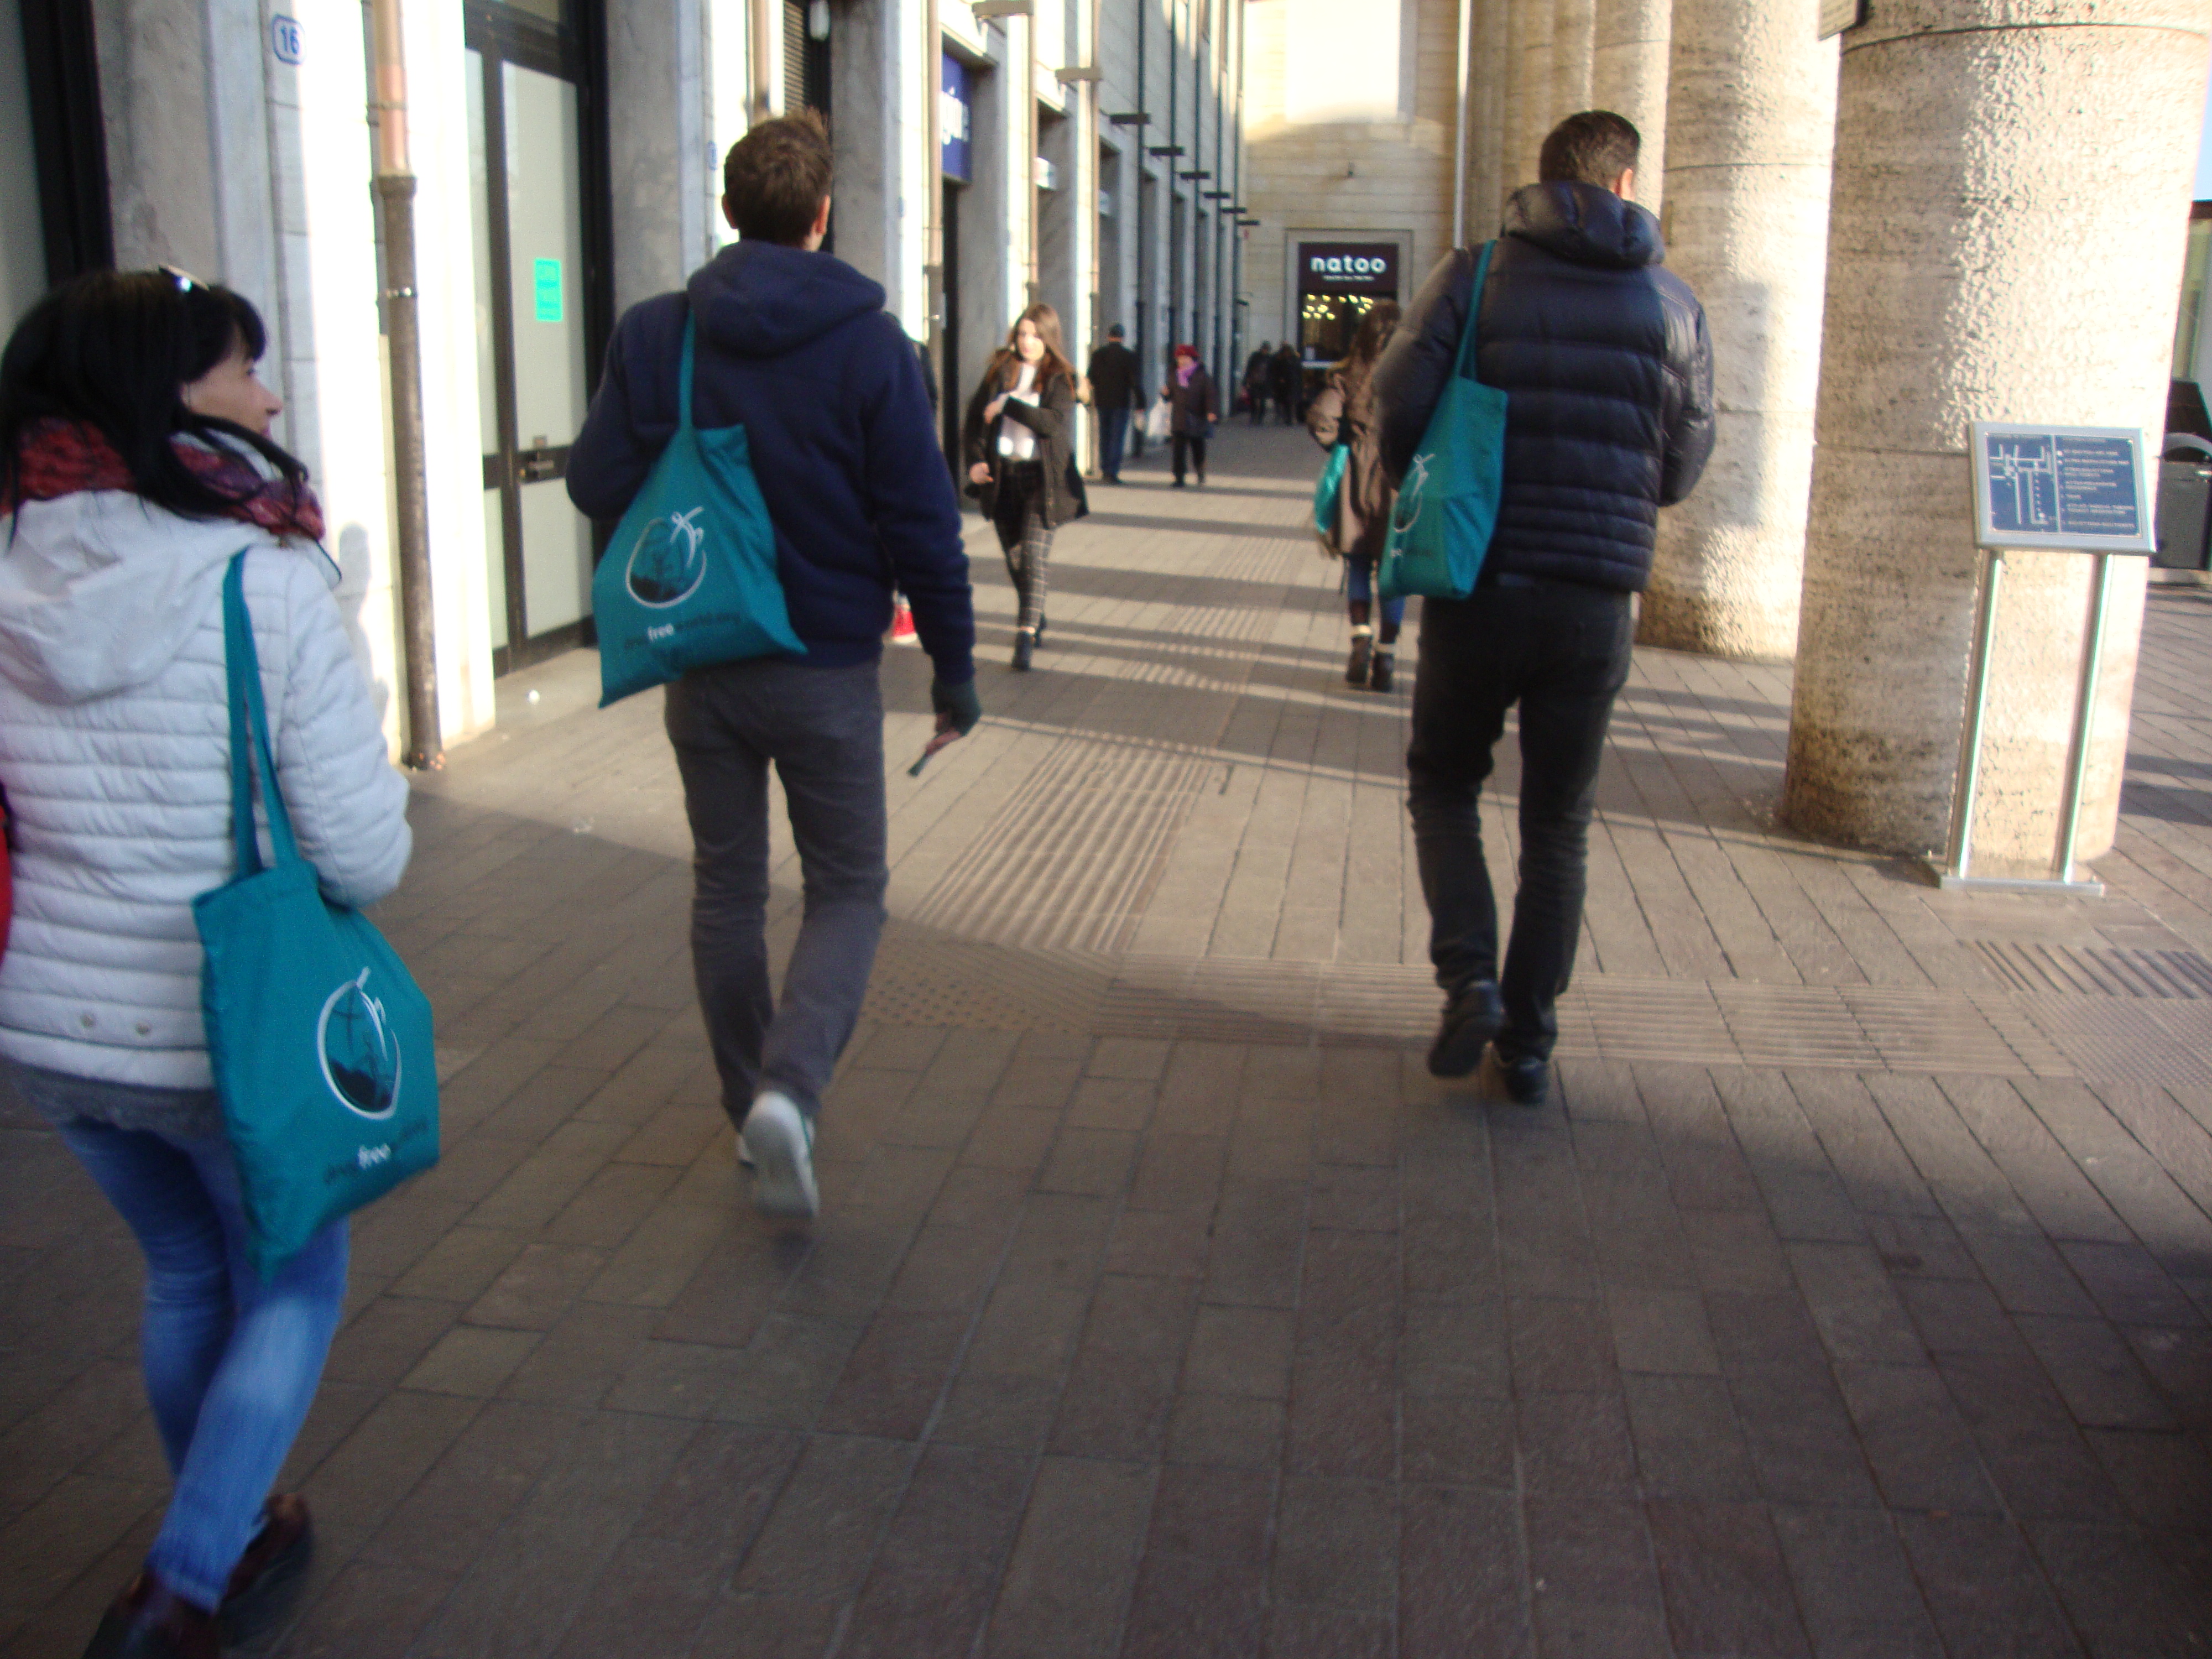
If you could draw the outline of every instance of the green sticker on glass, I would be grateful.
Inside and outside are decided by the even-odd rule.
[[[562,262],[556,258],[538,258],[533,262],[535,320],[546,323],[561,323],[563,319]]]

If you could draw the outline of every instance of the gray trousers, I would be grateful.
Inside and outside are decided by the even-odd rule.
[[[666,688],[665,724],[679,766],[696,849],[692,942],[698,996],[721,1080],[724,1109],[739,1126],[762,1089],[779,1089],[811,1118],[856,1023],[885,917],[886,815],[878,664],[823,670],[770,657],[697,671]],[[773,997],[764,932],[769,888],[769,767],[773,762],[783,787],[803,873],[803,919],[777,1006]]]

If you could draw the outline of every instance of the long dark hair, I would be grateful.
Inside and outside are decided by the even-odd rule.
[[[1395,301],[1382,300],[1371,306],[1363,317],[1341,368],[1347,371],[1371,369],[1401,318],[1401,308]]]
[[[986,384],[1004,391],[1017,384],[1022,362],[1018,344],[1020,325],[1024,320],[1032,324],[1043,344],[1045,353],[1036,367],[1037,388],[1040,392],[1054,375],[1064,378],[1072,387],[1076,380],[1075,371],[1065,351],[1061,325],[1055,308],[1040,301],[1024,309],[1010,329],[1006,343],[994,356],[986,374]]]
[[[14,499],[24,444],[39,421],[80,421],[96,428],[122,459],[137,494],[166,509],[192,519],[222,517],[246,500],[191,470],[177,453],[173,440],[186,434],[221,450],[252,453],[268,462],[296,493],[306,487],[307,468],[275,442],[231,421],[195,413],[185,406],[182,392],[240,349],[253,362],[267,349],[266,328],[252,305],[235,292],[167,270],[87,273],[53,289],[23,317],[0,356],[0,500]]]

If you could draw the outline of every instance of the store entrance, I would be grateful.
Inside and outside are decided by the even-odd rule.
[[[572,8],[555,0],[513,6],[470,0],[465,13],[483,473],[495,671],[501,674],[592,639],[589,612],[594,548],[592,526],[568,502],[563,482],[570,444],[586,414],[604,264],[592,243],[599,224],[586,139],[589,82]]]

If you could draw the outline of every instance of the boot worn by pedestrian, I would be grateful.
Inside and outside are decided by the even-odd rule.
[[[1012,667],[1016,672],[1028,672],[1031,667],[1036,636],[1030,629],[1018,629],[1012,658]]]
[[[1346,684],[1354,687],[1361,687],[1367,684],[1373,644],[1372,628],[1364,625],[1357,625],[1353,628],[1350,654],[1345,675]]]
[[[1494,980],[1478,980],[1451,994],[1427,1060],[1431,1074],[1442,1078],[1466,1077],[1478,1066],[1485,1048],[1504,1024],[1504,1011],[1498,987]]]
[[[812,1126],[793,1102],[780,1092],[769,1090],[757,1097],[746,1119],[741,1139],[755,1168],[755,1206],[763,1215],[782,1218],[811,1218],[819,1212],[818,1193],[811,1164]]]
[[[112,1603],[85,1652],[85,1659],[219,1659],[222,1645],[218,1622],[215,1614],[174,1595],[150,1570],[142,1571]]]
[[[312,1522],[306,1500],[296,1493],[272,1495],[264,1507],[264,1524],[232,1572],[218,1613],[225,1638],[234,1644],[247,1640],[281,1607],[285,1591],[298,1582],[312,1558],[313,1544]]]
[[[1507,1097],[1516,1103],[1533,1107],[1542,1106],[1547,1099],[1550,1077],[1549,1060],[1540,1057],[1517,1054],[1493,1045],[1492,1053],[1501,1085]]]
[[[1394,653],[1385,649],[1376,649],[1372,655],[1369,670],[1368,685],[1376,692],[1389,692],[1394,687]]]

